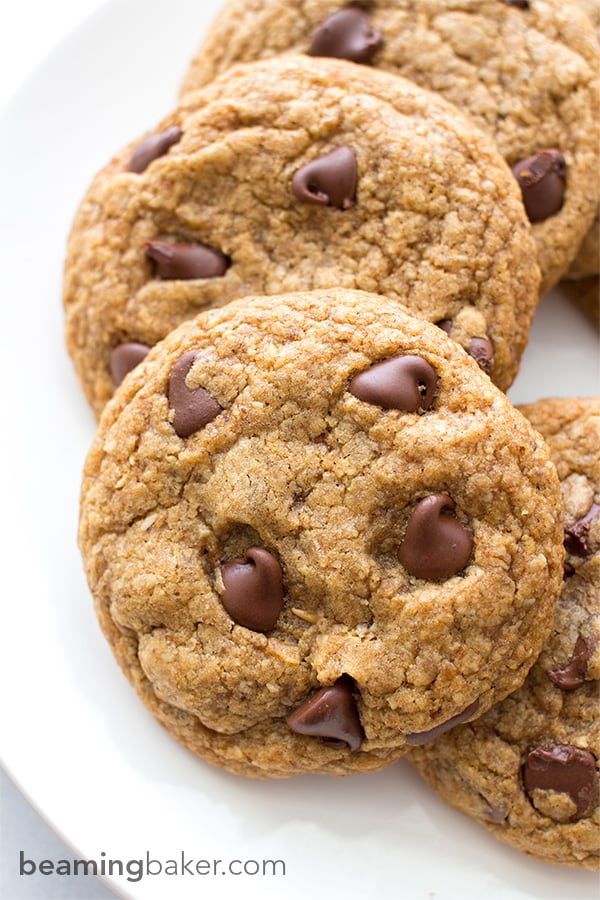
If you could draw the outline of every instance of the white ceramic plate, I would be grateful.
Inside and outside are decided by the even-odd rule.
[[[66,236],[77,203],[95,171],[122,145],[154,124],[171,108],[185,65],[219,3],[194,0],[123,0],[103,8],[54,53],[7,108],[0,123],[0,252],[2,256],[2,439],[0,443],[3,565],[1,674],[3,693],[1,749],[3,764],[42,814],[80,855],[97,860],[177,859],[236,860],[284,860],[286,876],[238,875],[220,874],[136,877],[136,868],[107,880],[115,890],[133,898],[200,897],[287,898],[341,896],[349,900],[373,895],[380,900],[531,900],[595,899],[597,882],[591,873],[559,869],[529,859],[495,841],[482,828],[440,803],[404,762],[378,774],[344,779],[303,777],[282,782],[249,782],[204,765],[173,741],[151,718],[121,675],[97,628],[76,545],[79,476],[95,428],[62,345],[61,274]],[[516,403],[545,396],[597,393],[598,334],[586,319],[557,294],[543,302],[512,398]]]

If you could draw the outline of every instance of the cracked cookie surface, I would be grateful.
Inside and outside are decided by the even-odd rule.
[[[241,67],[192,96],[151,135],[131,145],[96,177],[76,217],[69,244],[64,290],[68,347],[89,400],[98,413],[112,393],[115,379],[174,327],[207,307],[219,306],[246,294],[335,287],[358,288],[390,296],[432,321],[442,321],[454,340],[470,350],[502,390],[514,379],[537,300],[539,278],[533,241],[518,189],[492,142],[443,100],[402,79],[337,60],[313,60],[300,55]]]
[[[428,746],[413,751],[411,758],[427,780],[448,802],[482,822],[493,834],[521,850],[555,863],[600,868],[600,821],[598,767],[600,756],[600,728],[598,720],[598,680],[600,676],[600,398],[547,400],[521,409],[548,442],[561,481],[564,509],[565,579],[551,635],[523,687],[474,723],[458,727]]]
[[[289,51],[341,56],[404,76],[452,101],[498,142],[499,150],[511,167],[545,149],[558,149],[567,163],[563,198],[557,197],[548,217],[533,224],[545,293],[566,272],[593,221],[599,194],[598,121],[600,54],[596,32],[587,16],[570,0],[529,0],[525,3],[493,0],[375,0],[355,5],[333,0],[229,0],[202,43],[184,81],[184,92],[207,82],[232,64]]]
[[[345,774],[387,766],[430,729],[480,713],[522,683],[547,636],[562,575],[562,532],[555,518],[560,498],[556,472],[538,435],[469,357],[437,327],[409,315],[388,298],[342,289],[239,301],[202,314],[175,330],[128,376],[104,411],[84,472],[79,540],[100,623],[122,668],[150,709],[175,737],[206,760],[247,776],[286,776],[302,772]]]

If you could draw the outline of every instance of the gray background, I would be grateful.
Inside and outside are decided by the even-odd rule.
[[[6,774],[0,768],[0,899],[5,900],[56,900],[114,900],[115,896],[100,880],[92,876],[79,875],[73,876],[41,875],[37,872],[29,876],[19,876],[19,853],[22,849],[26,858],[38,862],[46,858],[55,862],[64,859],[73,860],[73,855],[59,838],[45,823],[24,798]]]

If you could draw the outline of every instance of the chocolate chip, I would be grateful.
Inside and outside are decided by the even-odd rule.
[[[422,579],[435,580],[447,578],[460,572],[467,564],[471,556],[473,545],[472,531],[452,514],[456,503],[446,494],[433,494],[421,500],[410,515],[403,540],[398,550],[399,561],[410,574]]]
[[[563,690],[570,691],[575,689],[584,683],[586,675],[588,663],[594,649],[594,645],[589,645],[584,638],[580,635],[577,640],[574,649],[573,655],[567,664],[562,669],[547,670],[547,674],[551,681]]]
[[[487,337],[474,337],[471,340],[467,349],[468,354],[472,356],[480,367],[486,374],[490,375],[493,369],[494,363],[494,353],[492,341]]]
[[[182,356],[172,368],[169,377],[168,396],[170,408],[174,410],[173,427],[179,437],[186,438],[202,428],[222,412],[223,408],[208,391],[201,387],[191,390],[186,383],[186,378],[197,356],[196,351],[189,351]]]
[[[340,58],[359,63],[370,63],[382,43],[381,35],[371,28],[369,16],[365,10],[354,6],[349,6],[335,12],[322,22],[314,35],[308,52],[311,56]]]
[[[306,203],[332,206],[346,210],[354,205],[357,180],[357,162],[354,150],[346,144],[341,146],[303,166],[294,173],[292,180],[292,190],[296,197]]]
[[[353,695],[353,681],[347,676],[341,676],[333,685],[319,690],[287,717],[287,723],[291,730],[300,734],[321,738],[329,742],[344,742],[353,752],[359,749],[364,738],[364,733],[361,725]]]
[[[575,574],[575,569],[566,559],[563,563],[563,577],[565,580],[571,577]]]
[[[120,385],[126,375],[138,365],[143,360],[151,348],[145,344],[134,342],[127,342],[118,345],[111,350],[109,366],[113,383],[116,386]]]
[[[569,554],[580,557],[585,557],[589,555],[590,551],[588,542],[590,527],[600,514],[600,507],[594,502],[586,515],[572,525],[565,528],[564,533],[564,544],[565,548]]]
[[[559,744],[549,743],[536,748],[529,753],[522,767],[523,786],[530,800],[535,789],[569,794],[576,807],[576,813],[570,818],[573,822],[590,815],[597,801],[598,795],[598,780],[596,760],[592,753],[568,744]]]
[[[146,245],[146,256],[154,262],[156,275],[164,279],[191,279],[212,278],[222,276],[228,268],[229,262],[228,258],[219,251],[201,244],[174,243],[163,241],[148,241]]]
[[[446,318],[438,321],[434,324],[449,335],[452,329],[452,324],[453,324],[451,319]]]
[[[163,132],[150,135],[143,140],[136,148],[130,159],[128,167],[129,171],[136,173],[142,173],[152,161],[166,154],[170,148],[180,140],[182,135],[181,129],[176,126],[172,126]]]
[[[473,716],[476,712],[479,706],[479,700],[478,698],[461,712],[437,726],[424,732],[409,734],[407,736],[407,743],[412,746],[421,746],[430,743],[442,734],[455,726],[464,722]]]
[[[224,590],[221,596],[221,601],[226,611],[236,623],[258,632],[269,632],[275,625],[283,607],[283,580],[281,566],[275,557],[263,548],[253,547],[246,551],[245,557],[232,559],[220,566]]]
[[[505,4],[523,10],[529,10],[530,6],[529,0],[502,0]]]
[[[349,384],[348,391],[362,401],[389,409],[395,409],[407,412],[415,412],[421,409],[428,410],[432,408],[438,381],[438,376],[434,368],[420,356],[403,355],[390,358],[376,364],[353,377]]]
[[[563,204],[566,184],[566,164],[564,156],[559,150],[549,149],[540,152],[517,163],[512,170],[521,188],[524,205],[529,219],[533,223],[545,220],[561,210]]]

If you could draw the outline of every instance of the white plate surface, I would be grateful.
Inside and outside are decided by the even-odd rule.
[[[133,898],[287,898],[341,896],[349,900],[372,895],[380,900],[564,900],[597,900],[597,879],[590,873],[552,867],[525,857],[497,842],[480,827],[442,804],[403,762],[379,774],[342,779],[309,777],[273,782],[248,782],[207,766],[175,743],[151,718],[120,673],[96,625],[76,545],[79,475],[95,428],[62,345],[61,277],[66,237],[76,205],[94,173],[122,145],[157,122],[172,106],[186,63],[219,4],[218,0],[121,0],[102,9],[71,36],[30,79],[0,119],[0,252],[2,259],[2,439],[0,443],[2,488],[3,613],[0,661],[3,697],[0,743],[3,764],[46,819],[83,856],[98,860],[176,859],[243,860],[284,859],[286,876],[220,874],[136,877],[108,878],[114,890]],[[596,330],[557,293],[543,302],[519,378],[510,394],[514,402],[598,392],[598,342]]]

